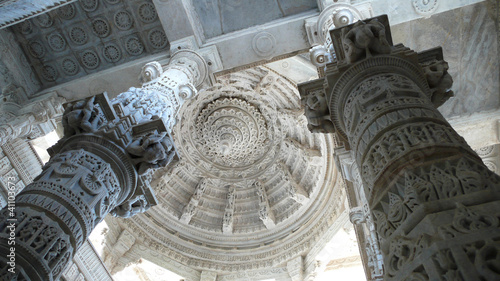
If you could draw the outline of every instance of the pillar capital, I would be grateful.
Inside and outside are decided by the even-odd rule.
[[[4,266],[1,275],[25,280],[57,280],[65,267],[96,225],[109,213],[116,216],[127,218],[145,211],[158,203],[150,186],[151,171],[168,165],[178,157],[170,134],[175,123],[179,109],[186,100],[196,95],[196,85],[200,85],[207,77],[206,64],[202,57],[192,51],[178,51],[166,66],[153,62],[144,67],[142,77],[146,83],[140,88],[131,88],[110,101],[105,93],[64,104],[63,123],[64,137],[48,150],[52,158],[44,167],[42,173],[16,197],[15,204],[20,204],[2,210],[0,214],[0,262],[4,262],[9,251],[8,242],[10,237],[15,237],[17,265],[20,269],[13,274]],[[44,112],[34,111],[33,120],[44,120]]]

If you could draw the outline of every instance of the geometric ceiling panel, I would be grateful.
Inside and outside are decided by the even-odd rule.
[[[204,1],[193,1],[193,5],[201,23],[206,38],[212,38],[224,34],[262,24],[285,17],[312,10],[318,10],[317,0],[255,0],[251,1],[229,0],[206,0]]]
[[[40,80],[44,89],[62,83],[152,54],[169,49],[169,44],[153,4],[150,0],[81,0],[25,21],[12,27],[13,31]]]

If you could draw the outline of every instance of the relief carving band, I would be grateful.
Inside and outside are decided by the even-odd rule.
[[[50,281],[59,279],[64,268],[95,227],[109,213],[115,216],[126,218],[144,212],[157,203],[150,186],[149,171],[170,165],[177,156],[170,132],[176,121],[177,112],[184,101],[197,93],[192,84],[204,79],[197,70],[198,64],[194,62],[187,66],[175,63],[175,68],[166,67],[155,79],[150,75],[142,89],[133,88],[110,101],[105,93],[65,104],[65,110],[62,117],[64,136],[58,143],[49,149],[52,158],[43,168],[43,172],[16,197],[17,208],[0,210],[0,261],[4,266],[8,260],[7,255],[11,250],[8,243],[10,237],[15,237],[16,249],[16,272],[8,271],[8,267],[1,266],[0,276],[13,280],[31,280]],[[120,22],[127,23],[125,16],[119,15]],[[185,87],[189,88],[189,95],[182,94]],[[36,118],[43,119],[43,114],[37,114]],[[179,54],[176,61],[183,60]],[[192,75],[194,71],[198,76]]]
[[[444,61],[441,48],[432,49],[418,54],[400,44],[393,46],[387,16],[381,16],[334,30],[330,32],[338,62],[326,65],[324,78],[299,85],[303,103],[307,103],[312,91],[321,91],[320,85],[324,85],[324,105],[306,108],[306,116],[329,114],[338,139],[346,149],[351,149],[359,170],[368,203],[367,208],[373,218],[384,262],[384,280],[500,280],[500,266],[489,261],[498,256],[500,228],[498,222],[500,207],[498,194],[500,190],[500,177],[488,170],[477,155],[447,122],[436,108],[452,96],[452,79],[448,72],[448,64]],[[312,118],[307,118],[312,132],[319,122]]]

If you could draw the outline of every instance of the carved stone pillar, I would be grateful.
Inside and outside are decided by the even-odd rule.
[[[65,267],[94,228],[108,213],[123,217],[129,217],[146,210],[157,203],[148,181],[148,170],[168,166],[176,155],[170,134],[178,110],[186,99],[196,94],[195,84],[201,83],[205,77],[202,70],[207,68],[202,58],[193,52],[185,51],[174,55],[170,64],[163,69],[158,63],[151,63],[144,68],[143,75],[147,81],[140,90],[133,88],[109,102],[106,93],[67,104],[63,115],[64,137],[48,151],[52,156],[39,176],[18,195],[8,207],[0,211],[0,276],[8,276],[10,280],[57,280]]]
[[[27,104],[20,105],[11,101],[4,101],[0,102],[0,106],[2,110],[0,114],[0,146],[17,138],[26,138],[33,139],[49,133],[43,128],[48,127],[51,129],[55,129],[55,123],[53,119],[60,118],[64,110],[62,106],[64,99],[54,94],[52,94],[44,98]]]
[[[362,179],[355,161],[352,156],[351,151],[346,151],[342,148],[335,150],[335,154],[337,165],[341,171],[346,182],[350,208],[349,217],[353,225],[355,230],[360,251],[360,255],[366,272],[367,280],[374,281],[378,281],[383,280],[383,261],[372,215],[368,206],[368,201],[365,192]]]
[[[441,49],[433,49],[418,54],[401,45],[393,46],[387,16],[382,16],[374,19],[356,23],[331,32],[338,61],[326,67],[325,78],[299,86],[303,99],[329,101],[327,106],[312,103],[306,106],[306,114],[327,123],[328,132],[334,132],[347,149],[352,149],[364,185],[370,211],[375,220],[376,230],[384,259],[385,280],[496,280],[500,278],[498,263],[500,253],[499,230],[500,200],[500,177],[488,170],[479,157],[452,128],[436,108],[450,96],[451,78],[447,73],[448,65],[443,60]]]
[[[299,256],[294,258],[287,262],[287,265],[286,265],[288,273],[292,281],[299,281],[304,280],[303,277],[303,260],[302,256]]]

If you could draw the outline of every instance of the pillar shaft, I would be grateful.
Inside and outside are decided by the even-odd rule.
[[[184,101],[197,93],[194,84],[201,84],[206,74],[198,69],[205,67],[203,59],[194,52],[184,51],[174,55],[170,65],[163,67],[157,63],[150,63],[144,67],[142,75],[146,83],[139,89],[133,88],[109,102],[106,93],[66,104],[63,116],[64,136],[58,143],[49,149],[52,158],[44,167],[42,173],[18,195],[9,199],[9,205],[0,212],[0,276],[7,276],[11,280],[58,280],[66,265],[94,228],[108,213],[122,217],[129,217],[145,211],[157,203],[149,183],[147,174],[150,170],[169,165],[176,156],[170,132],[176,121],[177,112]]]
[[[393,46],[386,16],[357,23],[331,32],[338,62],[327,66],[324,79],[301,86],[301,96],[311,101],[306,108],[308,119],[321,117],[329,132],[335,132],[339,140],[347,149],[352,149],[364,184],[369,208],[376,223],[376,231],[384,258],[385,280],[496,280],[500,277],[497,262],[500,255],[499,235],[500,195],[500,177],[488,170],[477,155],[453,129],[436,108],[450,96],[451,78],[447,73],[448,65],[443,61],[441,49],[434,49],[418,54],[401,45]],[[329,100],[327,107],[315,105],[312,100]]]

